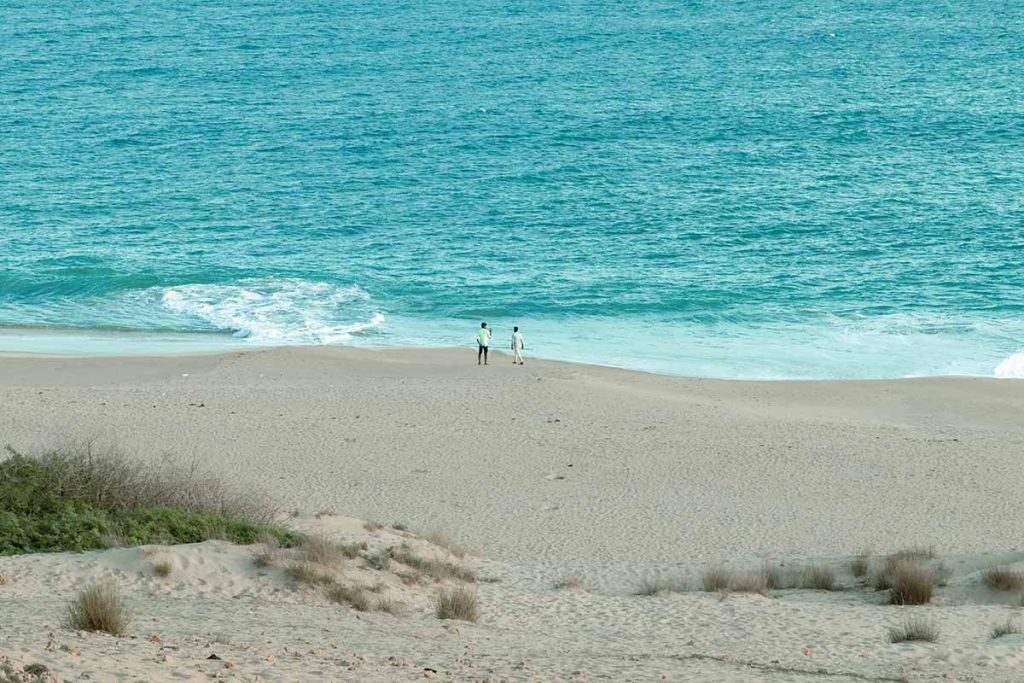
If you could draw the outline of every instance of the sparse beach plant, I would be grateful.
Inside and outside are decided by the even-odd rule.
[[[358,611],[369,611],[373,604],[370,598],[363,589],[337,582],[328,585],[326,593],[328,598],[334,602],[347,605]]]
[[[811,565],[800,572],[800,587],[804,589],[832,591],[835,587],[835,580],[834,571],[829,567],[821,565]]]
[[[475,622],[479,619],[479,609],[476,591],[464,586],[459,586],[451,588],[440,589],[435,601],[435,613],[438,619],[444,620],[451,619]]]
[[[390,526],[394,530],[402,532],[408,531],[408,525],[402,522],[396,522],[392,522]]]
[[[99,582],[91,585],[79,592],[67,605],[66,623],[69,628],[80,630],[103,632],[117,636],[125,635],[131,620],[130,612],[113,582]]]
[[[769,581],[768,574],[762,569],[755,569],[734,572],[727,584],[728,591],[743,593],[753,593],[762,594],[767,590]]]
[[[322,565],[315,563],[299,561],[291,564],[286,568],[286,575],[292,580],[300,584],[315,585],[324,585],[329,584],[333,581],[333,577],[325,571]]]
[[[153,570],[155,575],[162,578],[166,578],[170,576],[174,569],[174,564],[172,560],[168,559],[163,559],[153,563]]]
[[[865,551],[851,559],[849,566],[851,572],[855,578],[862,578],[867,576],[870,566],[871,552]]]
[[[909,560],[902,560],[896,562],[892,568],[889,581],[890,585],[890,603],[898,605],[920,605],[927,604],[931,599],[934,591],[937,578],[934,570],[925,567],[918,562]]]
[[[701,576],[701,584],[704,591],[712,592],[726,590],[730,584],[731,575],[729,571],[721,566],[716,566],[707,569]]]
[[[261,544],[253,554],[253,561],[256,567],[261,568],[266,568],[273,565],[277,557],[277,551],[273,548],[265,544]]]
[[[983,572],[982,579],[985,586],[993,590],[1019,592],[1024,590],[1024,572],[1014,570],[1004,566],[993,566],[988,568]]]
[[[888,639],[890,643],[917,642],[927,642],[934,643],[939,639],[939,629],[933,621],[923,616],[916,616],[905,619],[899,626],[888,627]]]
[[[990,637],[993,639],[997,639],[1004,636],[1024,633],[1024,631],[1019,624],[1008,618],[1006,621],[995,624],[990,631]]]
[[[379,522],[371,520],[364,521],[363,528],[367,531],[373,533],[382,530],[385,526]]]
[[[299,557],[302,562],[321,565],[327,567],[337,566],[344,558],[349,556],[348,551],[344,546],[333,542],[321,535],[311,535],[303,538],[299,545]]]
[[[377,611],[384,612],[396,616],[401,616],[405,611],[404,605],[386,596],[382,596],[377,599],[374,609]]]
[[[445,549],[454,556],[460,559],[464,558],[467,553],[464,548],[457,544],[447,535],[435,530],[423,538],[432,544]]]
[[[457,564],[435,557],[428,558],[416,555],[404,544],[389,550],[392,559],[408,567],[439,581],[447,579],[455,579],[466,582],[475,582],[477,578],[476,572],[462,564]]]
[[[369,568],[379,571],[385,571],[389,569],[390,565],[390,556],[387,551],[382,549],[367,555],[366,559],[366,563]]]

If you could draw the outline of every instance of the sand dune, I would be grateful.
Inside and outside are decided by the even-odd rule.
[[[281,504],[342,539],[370,534],[344,516],[310,517],[318,510],[444,531],[470,549],[483,575],[499,581],[478,586],[483,614],[478,624],[441,623],[429,611],[435,584],[409,592],[406,616],[354,612],[251,566],[251,550],[215,542],[166,550],[136,549],[0,559],[0,573],[15,579],[0,589],[3,612],[18,619],[0,624],[0,652],[22,663],[40,661],[69,677],[87,671],[94,681],[124,670],[154,680],[220,675],[251,680],[411,680],[436,675],[461,680],[814,680],[826,674],[838,680],[933,680],[949,675],[967,680],[1020,680],[1021,636],[988,639],[989,627],[1017,614],[1015,597],[979,588],[980,572],[993,561],[1019,566],[1021,500],[1024,383],[954,377],[877,382],[727,382],[664,377],[586,366],[532,361],[520,369],[501,357],[479,369],[471,352],[291,348],[221,355],[144,358],[0,358],[0,439],[27,450],[75,438],[92,438],[149,459],[167,452],[198,459],[240,485],[269,491]],[[868,590],[721,596],[691,591],[644,598],[633,594],[643,580],[659,576],[696,583],[702,569],[716,562],[751,568],[763,561],[828,563],[850,587],[847,558],[865,548],[882,553],[917,545],[935,546],[953,573],[931,606],[916,608],[886,606]],[[73,633],[59,627],[60,609],[75,587],[100,574],[118,577],[134,601],[138,621],[131,640]],[[915,610],[930,614],[942,628],[939,644],[889,645],[884,630]],[[146,573],[154,551],[168,554],[176,568],[168,580]],[[578,574],[586,589],[554,590],[554,582]]]

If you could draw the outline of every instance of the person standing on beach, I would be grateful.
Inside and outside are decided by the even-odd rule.
[[[480,365],[482,360],[484,365],[488,364],[488,347],[491,337],[491,333],[487,326],[487,322],[482,322],[481,327],[477,334],[478,350],[478,365]]]
[[[524,365],[521,353],[525,346],[523,335],[519,331],[518,326],[515,326],[513,331],[511,347],[513,352],[513,364]]]

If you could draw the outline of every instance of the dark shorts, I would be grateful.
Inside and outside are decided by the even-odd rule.
[[[486,351],[488,348],[488,346],[480,345],[478,345],[478,352]]]

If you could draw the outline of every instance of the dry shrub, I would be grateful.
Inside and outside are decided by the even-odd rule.
[[[834,589],[835,585],[835,578],[833,570],[830,567],[818,565],[813,565],[804,569],[800,575],[800,587],[805,589],[830,591]]]
[[[0,586],[11,585],[14,581],[13,577],[9,575],[0,574]]]
[[[348,550],[343,546],[332,542],[323,536],[313,535],[304,537],[299,547],[299,557],[302,562],[321,565],[327,567],[337,566],[345,557],[349,557]]]
[[[371,554],[366,557],[366,563],[369,568],[379,571],[385,571],[389,569],[390,565],[390,556],[386,550],[380,550]]]
[[[888,628],[888,639],[890,643],[915,642],[937,642],[940,633],[935,623],[924,617],[910,617],[898,626]]]
[[[936,549],[931,546],[915,546],[900,550],[887,556],[887,562],[911,561],[922,562],[929,560],[933,560],[937,558]]]
[[[891,586],[890,603],[898,605],[919,605],[926,604],[930,601],[933,594],[937,578],[934,571],[921,565],[917,562],[909,560],[902,560],[896,562],[892,568],[889,581]]]
[[[315,563],[305,562],[297,562],[289,565],[286,569],[287,576],[294,581],[301,584],[314,585],[323,585],[330,584],[335,579],[329,574],[324,572],[323,567]]]
[[[401,616],[405,611],[404,605],[385,596],[382,596],[377,599],[375,606],[376,611],[384,612],[396,616]]]
[[[769,581],[769,574],[762,569],[756,570],[747,570],[736,572],[728,583],[728,590],[734,592],[763,594],[768,587]]]
[[[379,522],[370,520],[364,522],[363,527],[366,531],[371,532],[376,532],[384,528],[384,525]]]
[[[725,590],[729,587],[731,577],[728,570],[720,566],[708,568],[702,575],[701,580],[703,590],[711,592]]]
[[[850,570],[854,577],[859,578],[865,577],[869,572],[871,554],[866,551],[850,560]]]
[[[637,596],[653,596],[668,592],[681,592],[686,589],[681,582],[662,578],[648,578],[643,580],[635,593]],[[577,587],[582,587],[577,578]],[[556,584],[556,588],[571,586],[560,586]]]
[[[993,590],[1018,592],[1024,589],[1024,573],[1001,566],[992,566],[985,570],[982,577],[984,585]]]
[[[155,575],[162,578],[166,578],[170,576],[174,569],[174,564],[172,560],[168,559],[164,559],[153,563],[153,570]]]
[[[993,640],[1007,635],[1018,634],[1024,632],[1019,625],[1009,618],[1004,622],[998,623],[991,628],[990,636]]]
[[[472,622],[478,621],[479,613],[476,591],[464,586],[440,590],[435,602],[435,613],[438,619],[454,619]]]
[[[475,571],[463,565],[454,563],[438,558],[425,558],[412,553],[410,549],[404,545],[389,550],[392,559],[434,579],[440,581],[447,579],[454,579],[469,582],[475,582],[477,578]]]
[[[358,611],[370,611],[372,604],[370,598],[363,589],[346,585],[341,583],[333,583],[328,586],[326,593],[328,598],[334,602],[347,605]]]
[[[117,636],[124,635],[131,620],[130,613],[115,584],[106,582],[92,584],[77,594],[67,605],[66,620],[67,626],[73,629],[102,632]]]

